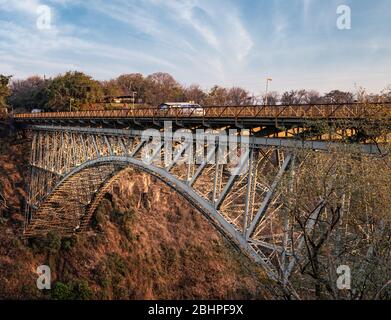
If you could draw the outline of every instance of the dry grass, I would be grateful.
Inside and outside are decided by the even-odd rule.
[[[50,264],[52,271],[52,279],[54,283],[65,283],[69,288],[79,287],[78,292],[71,296],[78,298],[88,297],[103,299],[256,299],[273,298],[268,289],[261,270],[233,249],[216,231],[202,215],[190,207],[187,202],[163,184],[144,174],[135,172],[120,179],[103,201],[94,218],[93,227],[89,233],[68,239],[62,239],[55,235],[51,235],[46,239],[32,239],[27,243],[21,239],[21,229],[23,222],[22,208],[25,197],[25,180],[27,172],[26,162],[27,156],[25,144],[19,144],[3,149],[0,155],[0,178],[3,196],[8,202],[2,213],[3,220],[0,225],[0,298],[15,299],[65,297],[58,294],[59,284],[52,292],[42,293],[35,288],[36,277],[35,268],[42,264]],[[74,283],[86,285],[93,295],[80,294],[80,285],[75,287]],[[4,146],[10,142],[3,140]]]

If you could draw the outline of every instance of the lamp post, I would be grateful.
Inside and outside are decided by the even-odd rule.
[[[133,91],[133,110],[135,106],[135,97],[137,94],[137,92]]]
[[[72,109],[72,103],[74,100],[74,98],[70,98],[69,103],[69,110],[71,113]]]
[[[269,104],[268,103],[268,94],[269,82],[273,81],[272,80],[272,78],[268,78],[266,79],[266,83],[265,98],[265,105]]]

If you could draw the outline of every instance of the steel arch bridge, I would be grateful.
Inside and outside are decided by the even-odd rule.
[[[298,149],[326,152],[340,147],[341,143],[319,138],[319,132],[314,132],[311,138],[297,140],[300,134],[307,131],[305,121],[318,119],[331,123],[347,118],[349,108],[345,106],[335,106],[329,110],[334,115],[343,109],[343,114],[333,120],[331,115],[325,120],[325,114],[316,114],[315,110],[326,110],[322,107],[312,110],[310,105],[301,110],[310,110],[308,118],[299,112],[279,118],[258,118],[250,115],[242,108],[233,111],[226,107],[217,107],[209,117],[205,116],[212,108],[204,112],[203,116],[189,114],[188,110],[172,110],[176,115],[157,115],[160,111],[151,114],[144,110],[137,116],[129,111],[111,112],[100,111],[92,115],[85,112],[21,115],[13,117],[16,123],[24,126],[31,138],[31,176],[26,214],[25,236],[30,237],[56,231],[64,235],[87,230],[90,219],[111,185],[129,168],[135,168],[153,175],[178,192],[203,214],[229,239],[253,260],[262,265],[271,279],[286,284],[296,262],[301,259],[300,251],[304,244],[303,232],[297,229],[288,238],[291,223],[284,213],[284,200],[281,196],[280,183],[289,170],[293,170],[304,160],[297,157],[293,150]],[[204,142],[201,152],[204,156],[200,162],[195,139],[173,141],[171,137],[167,138],[161,128],[165,120],[173,121],[176,126],[192,132],[198,127],[221,128],[233,127],[250,129],[247,135],[238,138],[243,140],[242,149],[236,150],[241,159],[233,166],[229,163],[230,151],[220,149],[219,138]],[[383,154],[379,145],[362,143],[354,146],[355,151],[369,156]],[[140,128],[153,125],[158,129],[153,136],[145,137]],[[305,228],[309,230],[313,229],[320,209],[314,211]],[[174,150],[169,162],[162,161],[167,155],[166,144],[172,142]],[[379,109],[383,120],[389,123],[390,108]],[[152,140],[157,137],[158,141],[150,148]],[[365,121],[361,108],[354,106],[360,113]],[[278,126],[277,122],[285,122],[285,127]],[[282,139],[277,132],[286,132]],[[352,125],[351,131],[352,137],[356,132]],[[197,151],[190,153],[185,152],[190,148]],[[254,105],[247,108],[255,113]],[[265,109],[260,105],[258,113]],[[237,114],[240,110],[243,117]]]

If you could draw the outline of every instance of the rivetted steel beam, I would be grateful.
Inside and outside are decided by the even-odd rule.
[[[266,248],[270,250],[279,252],[280,253],[284,253],[288,256],[292,256],[292,253],[290,252],[286,252],[283,247],[265,242],[266,241],[254,240],[250,240],[250,243]]]
[[[214,149],[213,147],[212,149],[207,156],[208,157],[204,160],[202,162],[200,166],[192,178],[188,183],[189,186],[192,186],[196,181],[212,158],[215,154],[217,147],[217,145]]]
[[[167,171],[171,171],[172,169],[178,161],[182,155],[185,150],[190,147],[190,144],[186,143],[187,144],[184,144],[176,154],[173,160],[169,166],[167,167]]]
[[[350,148],[354,151],[365,154],[379,155],[386,154],[385,148],[380,144],[369,144],[349,143],[308,140],[304,141],[290,138],[278,138],[256,137],[250,137],[250,147],[259,148],[267,146],[273,147],[305,149],[325,151],[342,148]],[[74,127],[48,126],[34,125],[27,128],[38,131],[61,131],[96,134],[129,136],[140,137],[144,131],[140,130],[112,129],[104,128],[94,128]],[[164,138],[164,132],[157,133],[154,135]],[[240,144],[242,140],[241,137],[237,137]],[[154,137],[153,133],[148,135]],[[244,140],[249,139],[246,136]],[[247,142],[243,142],[244,146]]]
[[[101,154],[96,141],[96,137],[94,134],[90,137],[92,137],[93,144],[98,158],[102,155]]]
[[[222,177],[223,173],[223,165],[219,164],[219,163],[217,160],[215,167],[215,174],[214,178],[213,187],[212,201],[216,204],[217,196],[221,190]]]
[[[113,155],[113,151],[106,135],[105,134],[104,139],[105,143],[108,149],[110,155]]]
[[[256,177],[256,172],[257,162],[258,158],[254,159],[254,149],[252,148],[250,149],[249,160],[248,176],[247,183],[245,200],[245,208],[243,220],[243,234],[245,235],[248,223],[248,218],[251,211],[252,213],[253,207],[253,201],[254,203],[253,195],[255,191],[251,190],[254,189]]]
[[[128,151],[127,148],[126,148],[124,143],[122,137],[118,137],[118,140],[120,144],[121,148],[122,148],[125,155],[128,155]]]
[[[217,200],[215,205],[217,209],[219,209],[225,198],[231,189],[233,185],[238,178],[243,169],[247,164],[248,166],[249,154],[249,150],[246,150],[246,152],[243,157],[242,156],[241,162],[235,169],[229,180],[223,190],[221,194],[219,199]]]
[[[88,159],[88,155],[85,142],[83,135],[84,134],[80,134],[80,137],[82,145],[84,156],[87,161]]]
[[[153,153],[149,159],[149,162],[152,163],[152,161],[156,159],[156,157],[160,154],[162,149],[164,145],[164,144],[162,141],[161,144],[160,142],[156,148],[155,148]]]
[[[135,147],[135,149],[131,152],[130,157],[133,157],[139,152],[146,142],[147,141],[143,140]]]
[[[248,240],[252,235],[260,220],[264,215],[269,206],[275,191],[283,175],[287,169],[292,159],[292,155],[288,154],[286,158],[277,175],[274,181],[266,195],[266,196],[263,202],[251,224],[247,231],[246,236]]]
[[[30,164],[31,167],[33,167],[38,170],[48,173],[53,174],[58,176],[62,176],[63,175],[59,173],[40,166],[35,164]]]

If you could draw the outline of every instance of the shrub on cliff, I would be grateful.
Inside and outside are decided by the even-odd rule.
[[[87,300],[92,299],[93,293],[86,281],[78,281],[74,282],[70,282],[69,284],[65,284],[61,282],[57,282],[54,287],[51,294],[52,298],[56,300]]]

